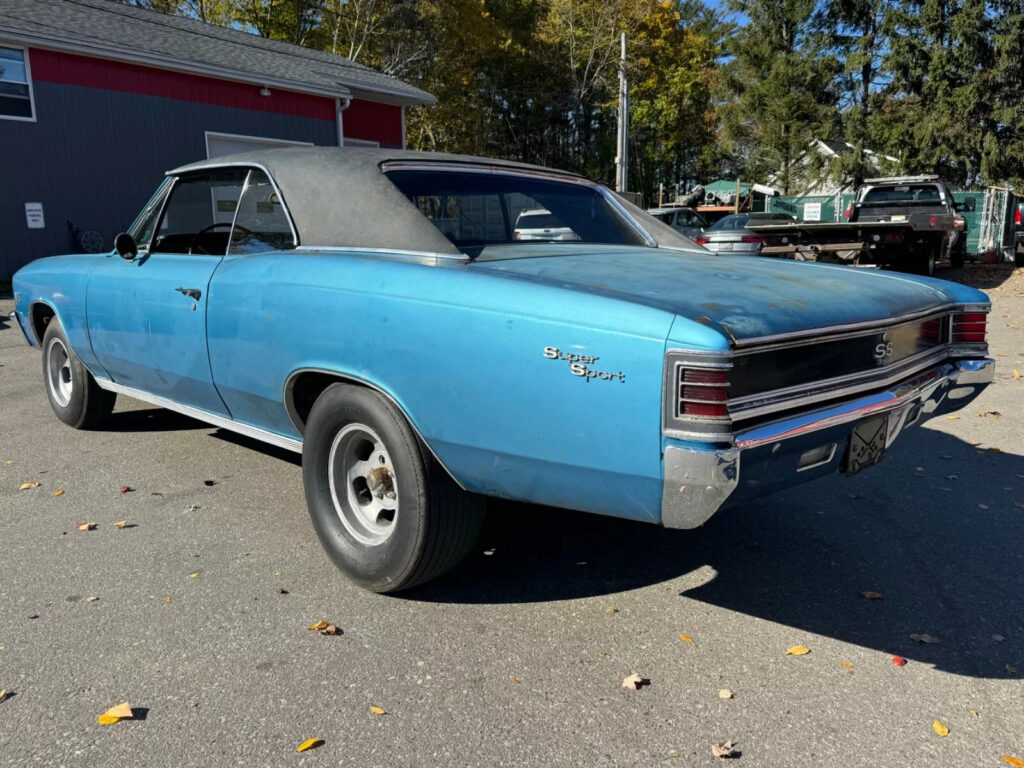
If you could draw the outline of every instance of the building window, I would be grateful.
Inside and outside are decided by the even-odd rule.
[[[0,119],[11,119],[34,120],[34,115],[28,60],[26,50],[0,46]]]

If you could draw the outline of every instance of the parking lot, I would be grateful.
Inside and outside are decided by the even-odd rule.
[[[44,395],[39,356],[7,321],[12,302],[0,299],[0,691],[0,766],[492,766],[716,766],[710,745],[731,739],[748,766],[1005,766],[1002,756],[1024,757],[1024,269],[970,267],[955,276],[987,290],[994,303],[988,331],[998,379],[969,409],[906,433],[881,465],[854,477],[834,477],[719,514],[698,531],[678,531],[553,509],[494,503],[479,548],[457,572],[397,598],[374,595],[350,585],[324,556],[307,519],[298,457],[122,397],[105,431],[75,432],[56,421]],[[96,716],[127,699],[137,719],[100,727]],[[343,631],[328,637],[306,628],[322,619]],[[651,681],[638,691],[620,685],[633,672]],[[314,736],[326,743],[299,755],[295,747]],[[943,738],[932,728],[936,719],[950,730]],[[811,652],[786,655],[797,644]]]

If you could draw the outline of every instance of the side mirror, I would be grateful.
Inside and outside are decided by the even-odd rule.
[[[972,212],[976,212],[976,200],[973,196],[967,198],[962,202],[955,203],[955,210],[959,211]]]
[[[115,238],[114,243],[114,247],[119,256],[128,261],[134,261],[138,254],[138,249],[133,237],[127,233],[120,233]]]

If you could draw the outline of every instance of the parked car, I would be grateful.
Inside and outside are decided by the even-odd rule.
[[[714,256],[603,187],[580,176],[516,163],[385,149],[286,148],[205,160],[172,170],[111,254],[54,256],[27,265],[14,275],[15,319],[29,344],[42,350],[42,386],[58,419],[76,429],[102,426],[121,394],[302,454],[303,487],[313,526],[329,557],[356,583],[386,593],[425,582],[454,566],[474,546],[486,495],[687,528],[700,526],[717,511],[817,477],[859,471],[881,460],[905,427],[966,406],[994,377],[985,339],[989,304],[982,292],[955,283],[781,260]],[[513,236],[517,212],[547,210],[580,237],[570,242],[521,242]]]
[[[559,218],[546,209],[534,209],[521,212],[517,217],[513,236],[514,240],[529,241],[565,241],[580,240],[579,235],[570,227],[563,225]]]
[[[698,237],[709,224],[697,211],[687,207],[666,206],[657,208],[647,209],[649,214],[691,239]]]
[[[696,238],[695,242],[714,252],[757,254],[762,247],[763,237],[747,228],[747,223],[771,223],[794,222],[794,217],[783,213],[753,213],[729,214],[715,222]]]

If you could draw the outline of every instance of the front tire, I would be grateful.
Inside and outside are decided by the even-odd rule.
[[[417,437],[402,414],[388,399],[371,389],[334,383],[319,396],[310,412],[303,444],[303,482],[310,516],[320,542],[337,567],[359,585],[379,593],[399,592],[435,578],[460,563],[476,541],[483,521],[483,500],[459,489]]]
[[[46,328],[42,343],[42,360],[44,387],[52,409],[59,420],[75,429],[91,429],[100,426],[109,416],[113,409],[116,395],[100,388],[91,374],[72,349],[58,321],[53,317]]]

